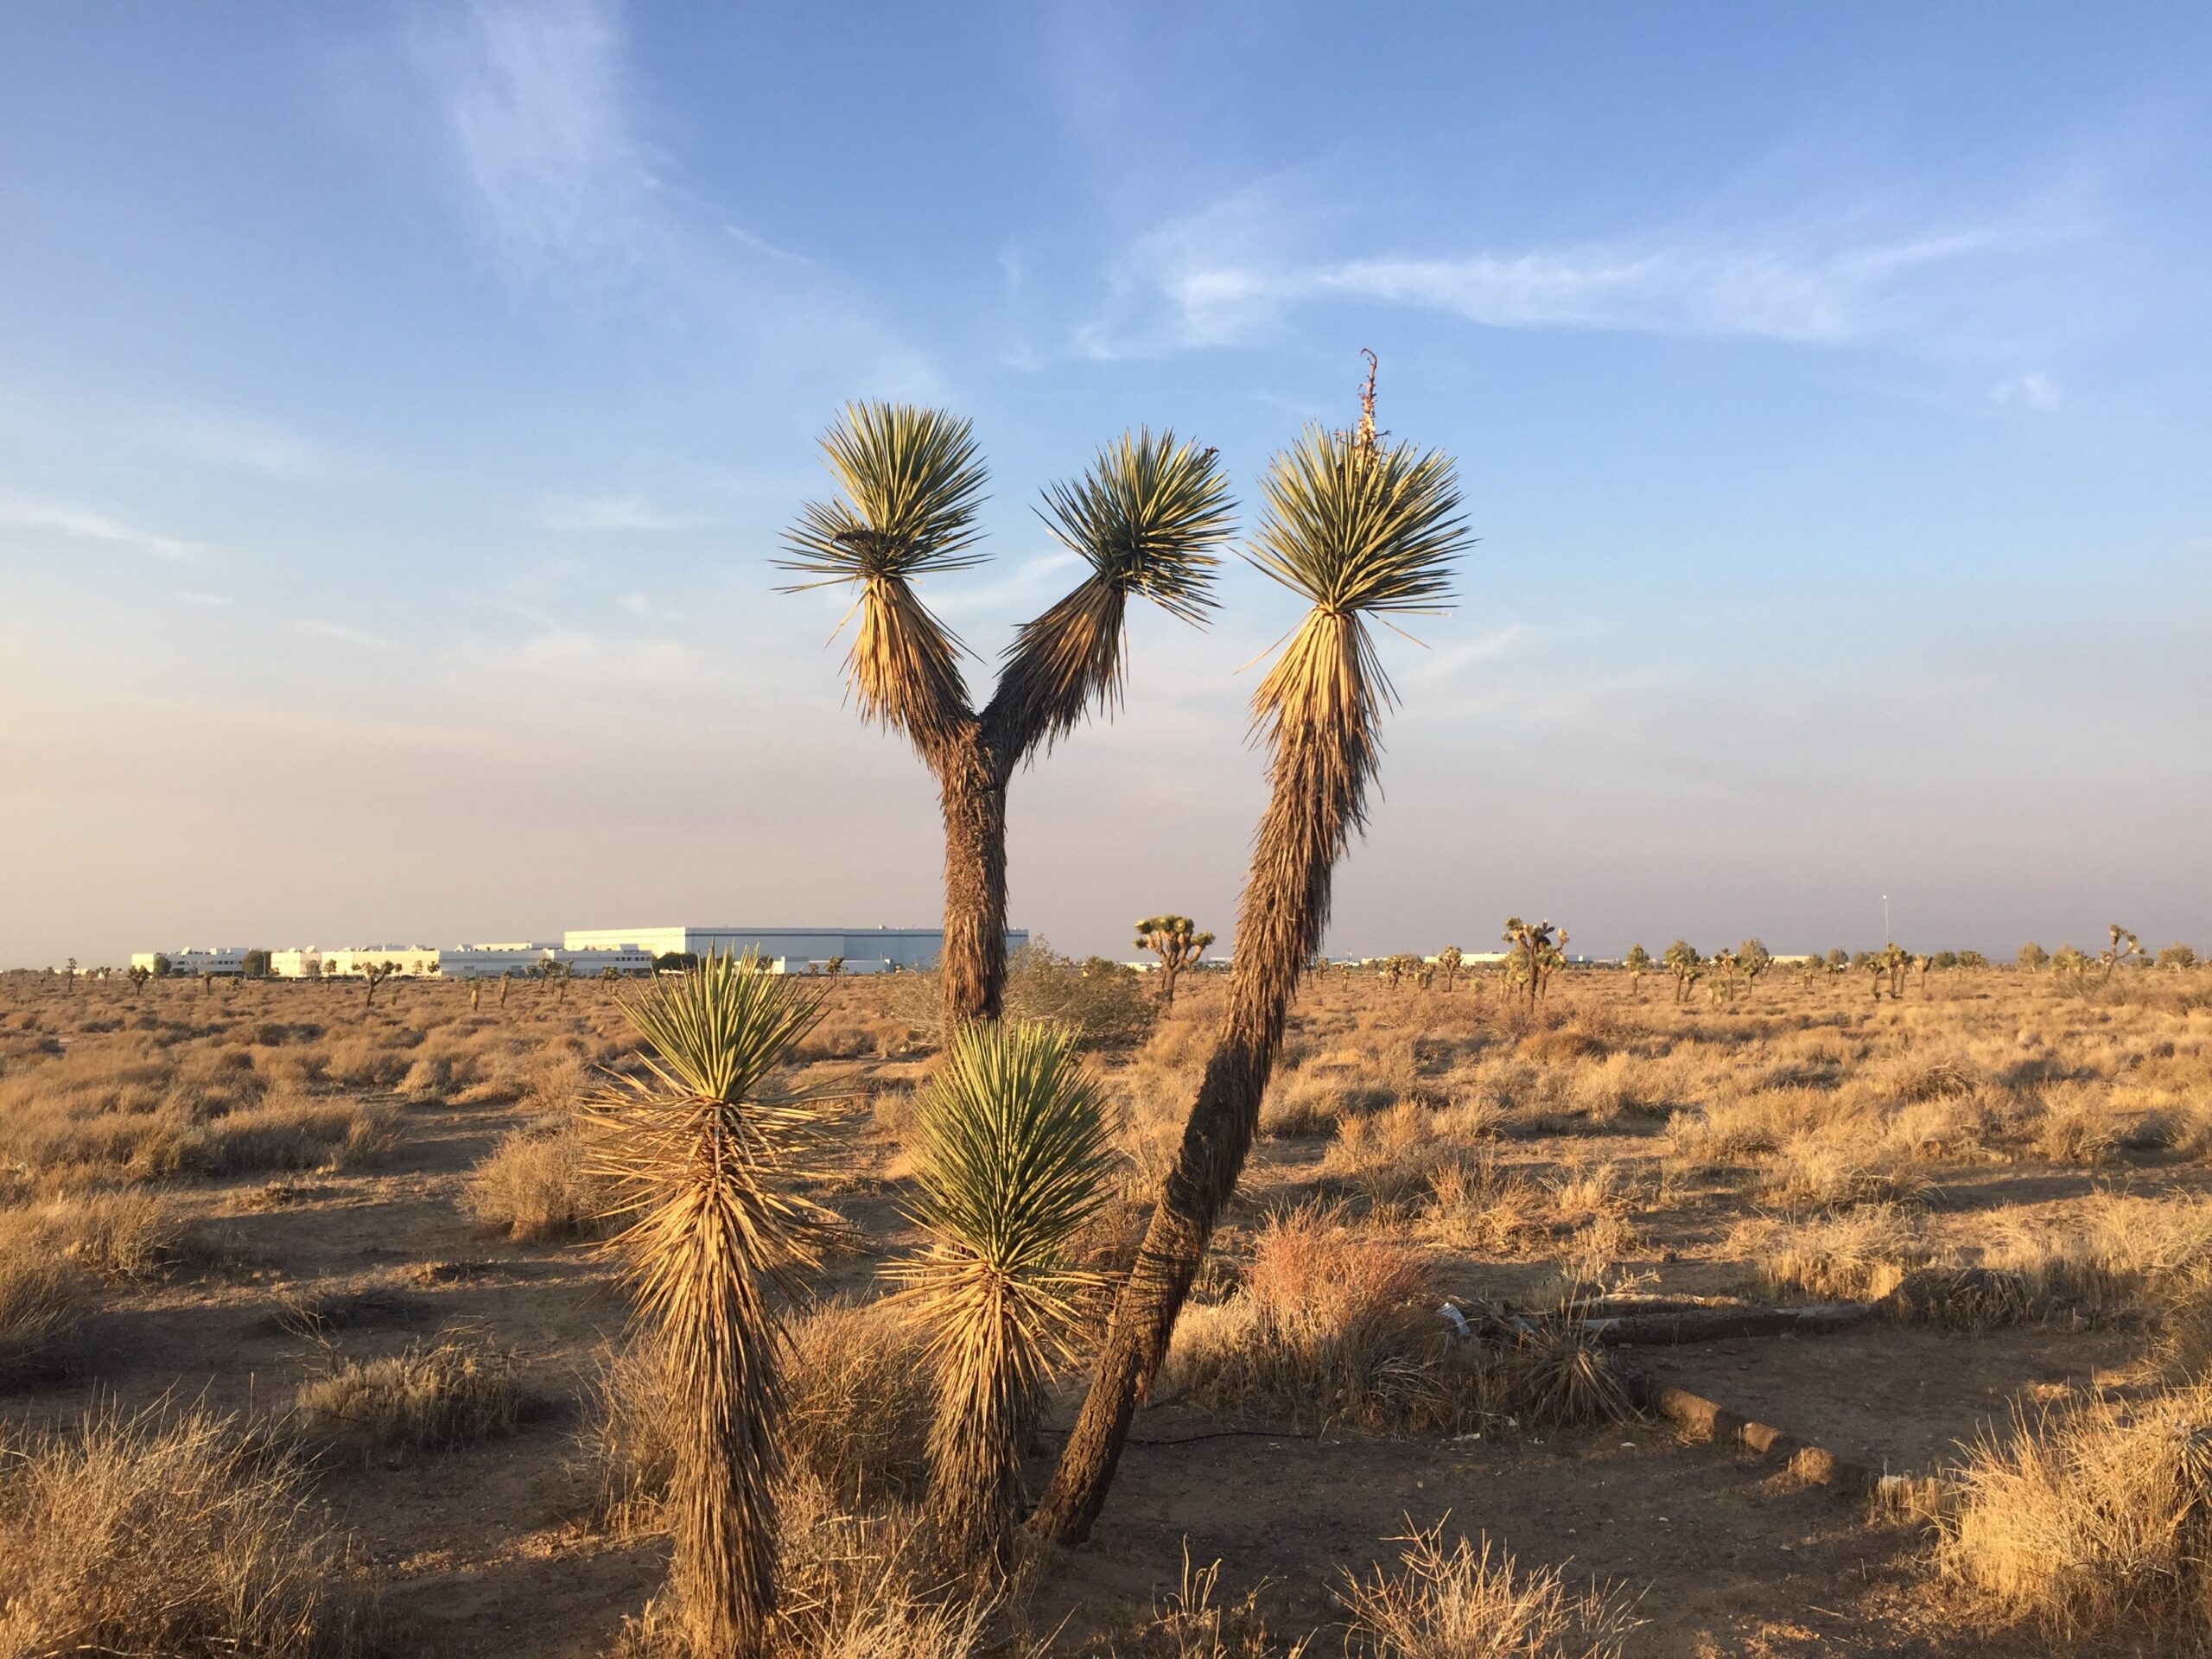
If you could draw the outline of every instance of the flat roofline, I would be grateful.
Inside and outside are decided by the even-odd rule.
[[[756,927],[720,925],[671,924],[659,926],[581,927],[566,931],[570,932],[598,934],[690,932],[743,934],[766,937],[779,935],[943,934],[943,925],[930,927],[852,927],[831,925],[786,925]],[[1026,929],[1008,926],[1007,932],[1027,932]]]

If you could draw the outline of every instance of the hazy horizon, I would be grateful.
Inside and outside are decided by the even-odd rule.
[[[1913,948],[2101,945],[2107,923],[2212,948],[2212,183],[2211,13],[2183,5],[2094,14],[1835,6],[1440,16],[1417,32],[1337,8],[975,8],[950,17],[851,7],[713,16],[577,3],[126,12],[32,3],[0,19],[0,966],[113,963],[152,947],[525,939],[646,922],[936,925],[941,842],[932,785],[912,754],[844,707],[838,597],[774,594],[779,531],[826,484],[815,440],[849,398],[923,399],[971,416],[993,472],[987,564],[931,589],[983,664],[1071,579],[1028,507],[1127,425],[1167,426],[1220,448],[1248,526],[1262,467],[1306,420],[1349,421],[1364,346],[1380,353],[1382,425],[1457,454],[1473,532],[1454,613],[1382,640],[1399,693],[1370,830],[1338,873],[1332,954],[1490,948],[1509,912],[1553,918],[1590,954],[1760,937],[1777,952],[1879,944],[1883,900]],[[1125,709],[1077,734],[1013,785],[1010,921],[1071,953],[1128,956],[1129,921],[1173,909],[1228,937],[1263,783],[1244,705],[1294,602],[1234,562],[1209,632],[1140,614]]]

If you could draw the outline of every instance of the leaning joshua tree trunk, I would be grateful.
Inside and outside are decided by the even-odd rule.
[[[1258,567],[1308,598],[1313,607],[1255,696],[1255,719],[1270,746],[1269,791],[1240,906],[1227,1009],[1177,1157],[1115,1306],[1085,1404],[1032,1527],[1063,1545],[1085,1538],[1104,1501],[1133,1415],[1164,1359],[1175,1322],[1248,1156],[1301,968],[1314,957],[1328,916],[1333,866],[1363,822],[1365,794],[1378,755],[1381,713],[1391,696],[1363,620],[1367,613],[1436,612],[1448,597],[1448,563],[1466,543],[1451,458],[1376,442],[1370,372],[1358,430],[1334,434],[1314,429],[1272,465],[1264,486],[1268,508],[1252,554]]]
[[[827,461],[841,488],[837,499],[808,505],[785,537],[791,556],[779,563],[814,579],[798,586],[851,586],[859,621],[846,672],[863,718],[901,732],[938,778],[945,835],[945,945],[941,964],[946,1028],[1000,1014],[1004,980],[1007,886],[1005,793],[1014,771],[1121,696],[1127,598],[1138,593],[1186,621],[1202,622],[1211,607],[1211,550],[1229,537],[1232,509],[1214,452],[1140,430],[1101,450],[1081,480],[1051,487],[1039,512],[1050,533],[1090,567],[1077,588],[1019,630],[988,706],[975,712],[957,663],[962,646],[917,594],[919,576],[973,566],[984,472],[967,421],[901,404],[851,406],[823,442]]]

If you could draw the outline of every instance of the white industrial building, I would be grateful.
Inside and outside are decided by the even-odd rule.
[[[741,956],[756,950],[764,967],[779,973],[821,972],[835,961],[847,975],[933,968],[944,950],[943,930],[918,928],[824,929],[671,925],[664,926],[567,931],[563,943],[570,951],[639,950],[656,958],[671,954]],[[1009,954],[1029,942],[1027,930],[1008,930],[1004,938]]]
[[[208,948],[182,948],[164,951],[134,952],[130,966],[156,972],[157,957],[167,961],[166,973],[188,977],[201,975],[242,975],[250,947],[215,947]]]

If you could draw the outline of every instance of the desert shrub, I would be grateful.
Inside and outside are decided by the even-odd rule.
[[[448,1449],[513,1431],[526,1401],[517,1360],[513,1351],[449,1338],[429,1345],[414,1342],[400,1353],[365,1360],[339,1360],[327,1374],[301,1384],[294,1405],[308,1432],[377,1450],[393,1448]]]
[[[0,1604],[0,1654],[12,1659],[64,1654],[257,1655],[270,1659],[332,1659],[364,1651],[364,1620],[342,1586],[332,1544],[308,1522],[306,1479],[299,1469],[225,1420],[195,1409],[177,1414],[92,1415],[71,1432],[16,1439],[0,1459],[0,1560],[7,1563],[5,1601]]]
[[[1404,1101],[1375,1116],[1342,1117],[1323,1166],[1325,1173],[1351,1183],[1376,1206],[1395,1205],[1422,1188],[1440,1155],[1427,1110],[1409,1101]]]
[[[326,1074],[331,1082],[349,1089],[393,1088],[404,1083],[414,1063],[409,1046],[397,1039],[396,1033],[386,1032],[373,1036],[359,1035],[344,1039],[332,1045],[328,1051]]]
[[[1538,1184],[1502,1170],[1494,1155],[1485,1152],[1471,1159],[1454,1159],[1429,1171],[1430,1204],[1422,1221],[1423,1231],[1434,1242],[1448,1249],[1477,1254],[1513,1256],[1526,1254],[1550,1240],[1550,1198]]]
[[[1349,1618],[1351,1638],[1384,1659],[1618,1659],[1630,1634],[1641,1624],[1626,1594],[1596,1584],[1578,1593],[1570,1592],[1555,1567],[1518,1570],[1512,1557],[1484,1538],[1478,1549],[1462,1536],[1447,1550],[1441,1522],[1405,1538],[1397,1573],[1378,1567],[1369,1581],[1351,1577],[1338,1594]]]
[[[166,1200],[142,1190],[85,1192],[0,1213],[0,1256],[48,1257],[71,1263],[96,1276],[112,1281],[145,1278],[189,1257],[210,1253],[198,1230]]]
[[[2149,1303],[2164,1290],[2212,1268],[2212,1198],[2196,1196],[2162,1199],[2101,1193],[2077,1210],[2059,1217],[2027,1220],[2010,1217],[2002,1221],[1983,1257],[1984,1264],[2019,1273],[2037,1296],[2074,1302],[2092,1314],[2132,1310]]]
[[[2020,1424],[2008,1443],[1985,1440],[1975,1446],[1960,1476],[1960,1494],[1943,1523],[1940,1557],[1947,1573],[1990,1597],[2002,1612],[2074,1643],[2110,1643],[2138,1632],[2202,1637],[2212,1599],[2212,1390],[2200,1385],[2175,1389],[2130,1407],[2101,1396],[2068,1415]]]
[[[72,1262],[45,1249],[20,1248],[17,1241],[0,1236],[0,1384],[29,1372],[52,1358],[58,1346],[82,1319],[91,1306],[90,1287],[83,1271]]]
[[[794,1468],[843,1500],[857,1502],[916,1490],[923,1478],[931,1395],[919,1339],[880,1305],[830,1304],[791,1321],[785,1370],[785,1451]],[[656,1530],[683,1427],[674,1395],[652,1344],[641,1340],[601,1352],[578,1439],[576,1473],[601,1516],[621,1532]]]
[[[1271,1138],[1297,1137],[1338,1131],[1347,1122],[1390,1107],[1397,1097],[1390,1088],[1333,1070],[1328,1071],[1294,1072],[1279,1078],[1263,1097],[1260,1122],[1260,1134]]]
[[[1143,1042],[1160,1015],[1157,997],[1136,970],[1100,957],[1079,963],[1055,952],[1046,941],[1035,939],[1008,955],[1003,999],[1003,1015],[1010,1021],[1053,1020],[1080,1028],[1084,1048],[1122,1048]],[[882,995],[887,1013],[931,1042],[941,1040],[941,985],[936,970],[890,976]]]
[[[2050,1084],[2041,1091],[2040,1106],[2032,1126],[2032,1146],[2037,1154],[2053,1163],[2093,1165],[2110,1161],[2120,1147],[2121,1127],[2110,1109],[2107,1091],[2078,1083]]]
[[[1757,1264],[1770,1287],[1783,1294],[1801,1294],[1819,1299],[1875,1300],[1888,1294],[1910,1271],[1934,1259],[1916,1219],[1894,1204],[1862,1205],[1839,1214],[1787,1222],[1768,1230]]]
[[[578,1125],[570,1122],[549,1134],[528,1128],[508,1132],[471,1173],[463,1190],[462,1205],[478,1223],[519,1240],[544,1241],[600,1231],[613,1199],[603,1180],[593,1173],[587,1157],[588,1135]]]
[[[1785,1144],[1763,1174],[1762,1189],[1768,1200],[1788,1208],[1831,1210],[1875,1203],[1914,1204],[1926,1200],[1933,1185],[1908,1160],[1860,1135],[1840,1131],[1802,1133]]]

